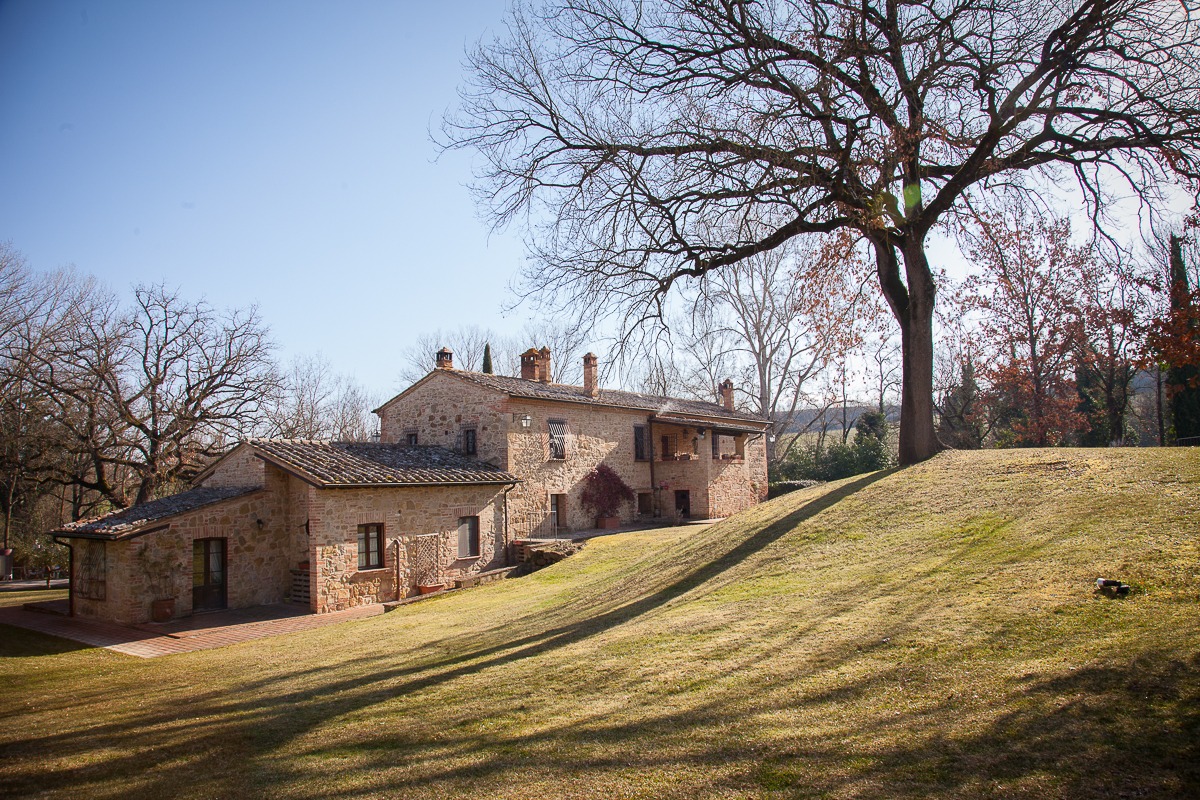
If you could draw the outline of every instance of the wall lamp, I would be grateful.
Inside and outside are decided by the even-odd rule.
[[[265,525],[264,521],[260,518],[261,519],[256,519],[256,523],[257,527],[260,531],[264,529]]]
[[[532,419],[530,415],[524,414],[519,417],[518,421],[522,429],[528,429],[531,427]]]

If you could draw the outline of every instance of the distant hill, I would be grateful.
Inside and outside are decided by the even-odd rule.
[[[819,409],[804,409],[798,410],[791,424],[783,433],[795,433],[807,431],[818,432],[823,427],[829,432],[842,430],[843,409],[840,405],[823,411]],[[864,412],[875,412],[878,406],[869,404],[850,404],[844,409],[848,427],[853,428],[856,420]],[[900,407],[890,404],[884,407],[889,424],[894,426],[899,424],[900,414]],[[824,414],[824,425],[818,420]]]

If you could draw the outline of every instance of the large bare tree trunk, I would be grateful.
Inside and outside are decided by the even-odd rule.
[[[903,251],[905,280],[901,281],[899,255],[895,247],[885,234],[870,237],[875,250],[881,288],[901,328],[903,370],[899,443],[899,462],[902,466],[922,462],[945,449],[937,437],[933,416],[933,367],[934,355],[932,326],[935,297],[935,286],[925,253],[923,240],[911,235],[906,241]]]

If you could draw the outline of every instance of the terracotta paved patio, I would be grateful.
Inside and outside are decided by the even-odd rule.
[[[10,625],[137,657],[146,658],[215,648],[271,636],[295,632],[382,614],[385,608],[379,604],[363,606],[339,612],[311,614],[296,606],[283,603],[200,615],[165,624],[130,627],[14,607],[0,608],[0,624]]]

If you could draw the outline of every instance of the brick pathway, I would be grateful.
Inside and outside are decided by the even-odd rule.
[[[207,625],[174,632],[152,630],[152,626],[127,627],[91,620],[87,620],[31,611],[18,607],[0,608],[0,624],[11,625],[137,657],[146,658],[202,650],[374,616],[383,613],[383,605],[375,604],[332,613],[298,615],[284,607],[272,618],[248,622],[239,621],[232,615],[223,619],[221,614],[206,615]]]

